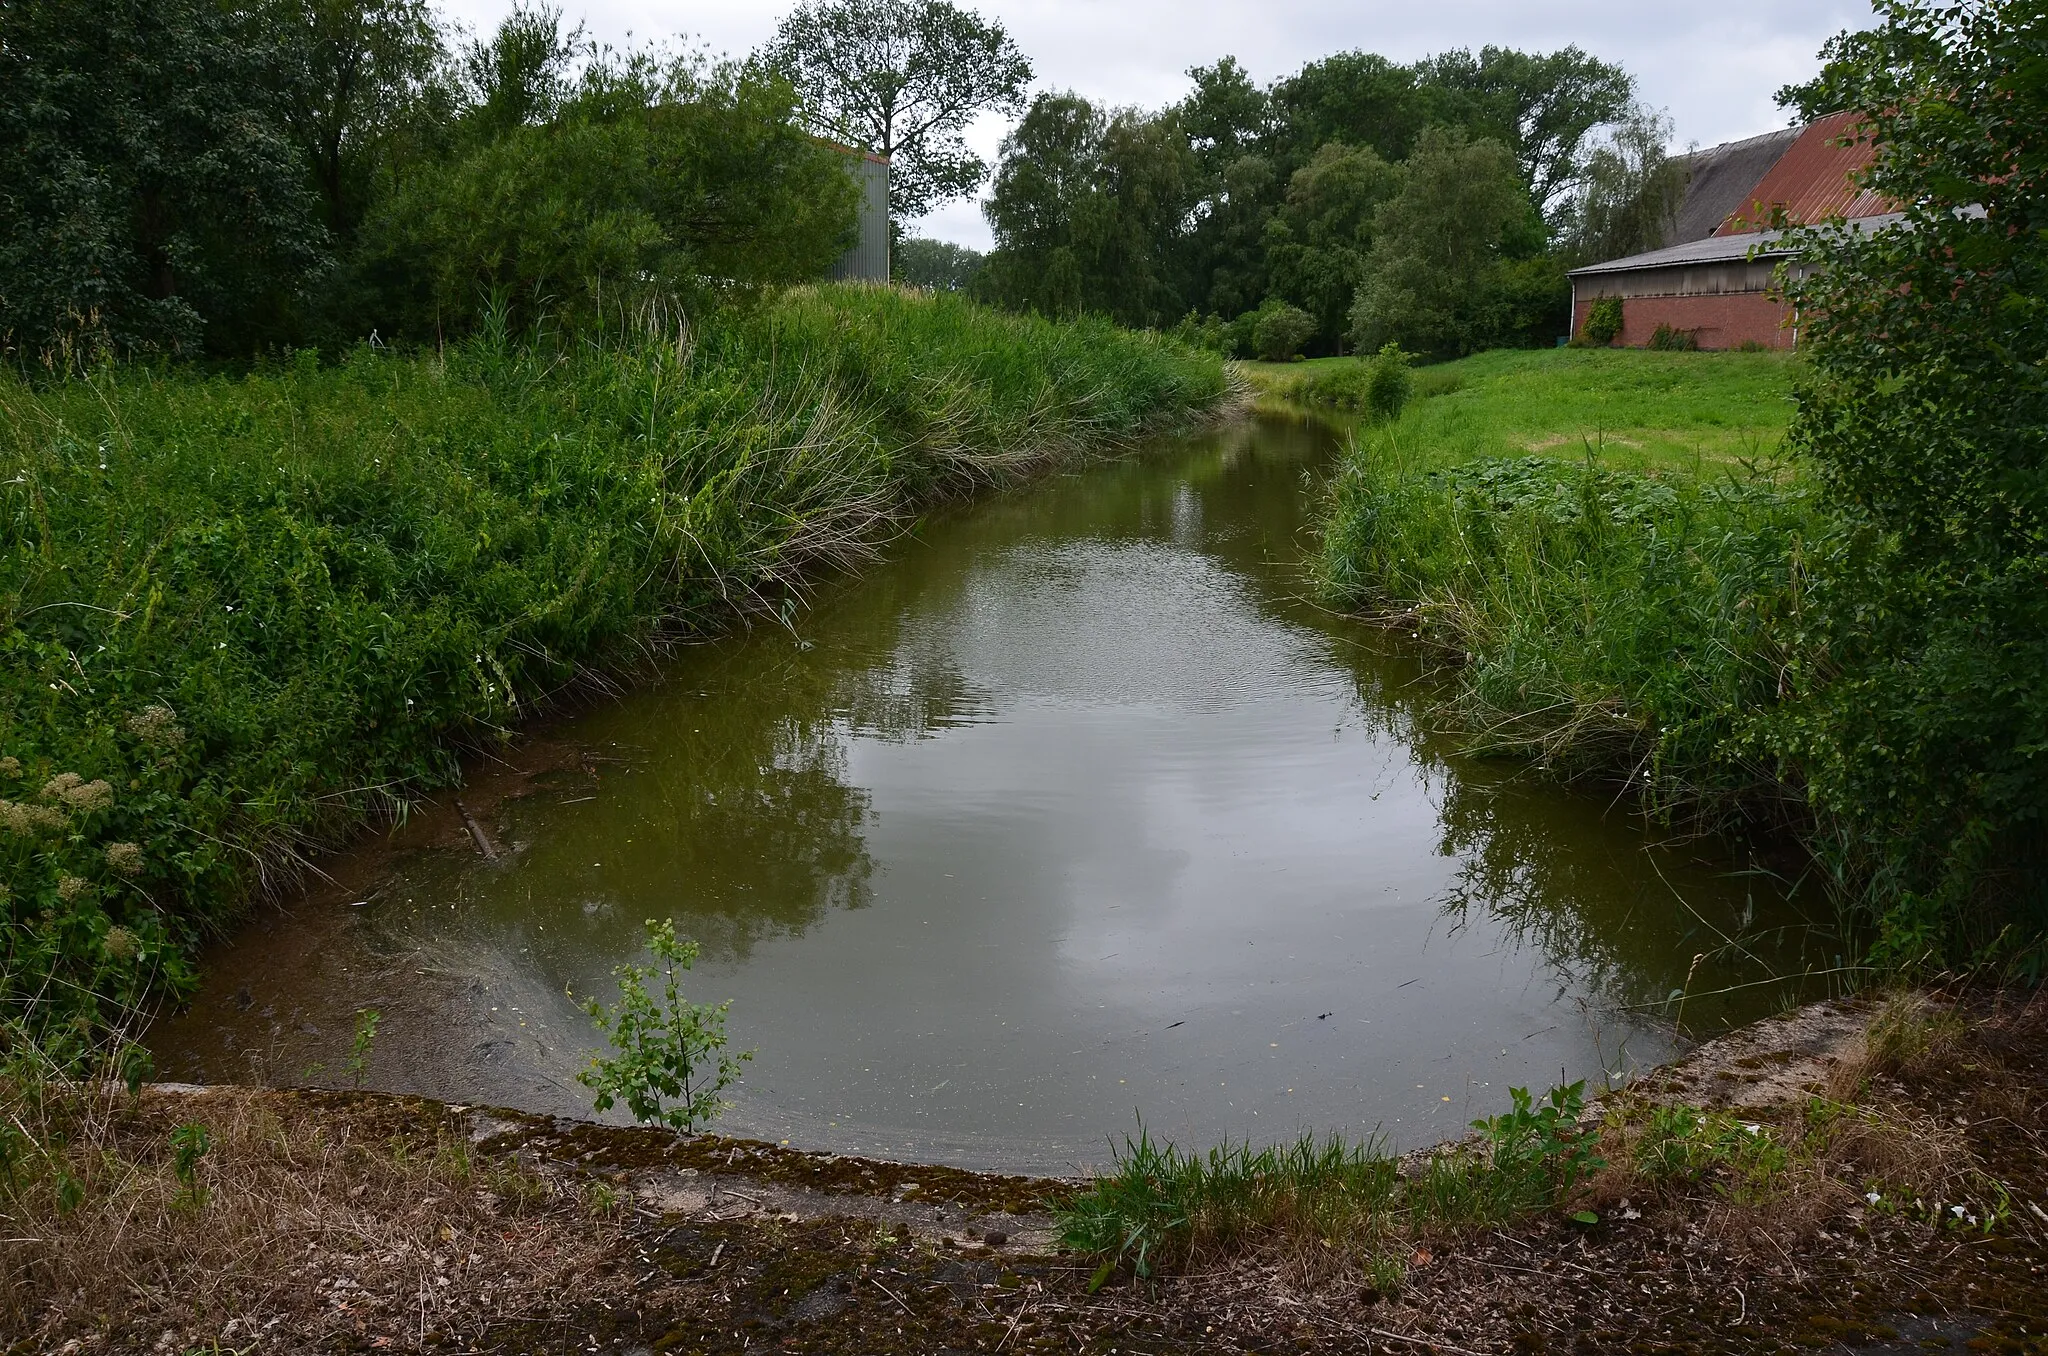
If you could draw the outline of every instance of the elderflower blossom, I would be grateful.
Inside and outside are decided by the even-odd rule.
[[[187,733],[177,724],[174,712],[163,703],[154,703],[127,720],[128,729],[144,744],[153,748],[166,749],[174,748],[183,743]]]
[[[68,821],[62,811],[52,807],[19,804],[0,800],[0,823],[16,835],[27,837],[42,832],[61,830]]]
[[[43,799],[61,802],[83,813],[95,813],[111,808],[114,799],[112,785],[103,779],[88,782],[77,772],[64,772],[50,779],[41,790]]]

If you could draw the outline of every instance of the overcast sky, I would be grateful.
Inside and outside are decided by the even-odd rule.
[[[985,15],[1000,19],[1036,69],[1035,89],[1072,89],[1099,102],[1157,108],[1187,91],[1186,68],[1232,54],[1263,84],[1333,52],[1363,48],[1405,62],[1447,49],[1499,45],[1542,51],[1573,44],[1622,65],[1637,77],[1642,99],[1672,115],[1678,144],[1710,145],[1786,124],[1771,95],[1780,85],[1812,75],[1821,43],[1837,31],[1870,23],[1868,0],[1722,0],[1702,5],[1653,0],[1112,0],[960,0]],[[559,0],[570,22],[582,18],[595,38],[615,44],[652,39],[700,39],[715,52],[742,55],[764,42],[793,0]],[[918,233],[986,249],[990,235],[975,202],[942,207],[913,229]],[[512,0],[442,0],[445,13],[476,30],[489,31],[512,7]],[[991,163],[1005,124],[984,118],[969,139]]]

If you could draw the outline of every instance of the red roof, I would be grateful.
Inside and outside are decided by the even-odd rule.
[[[1895,204],[1850,180],[1852,174],[1870,164],[1876,149],[1869,140],[1857,140],[1846,146],[1837,143],[1854,135],[1858,114],[1846,112],[1834,114],[1810,123],[1759,182],[1741,207],[1732,212],[1714,233],[1720,235],[1756,232],[1781,224],[1814,224],[1834,217],[1853,218],[1880,215],[1898,210]]]

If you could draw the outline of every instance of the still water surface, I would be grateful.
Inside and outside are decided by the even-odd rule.
[[[1624,810],[1449,754],[1414,723],[1417,670],[1392,639],[1315,608],[1300,570],[1316,477],[1328,468],[1336,435],[1323,425],[1264,416],[931,521],[865,578],[832,586],[792,632],[770,625],[683,653],[656,684],[562,723],[551,736],[580,750],[578,762],[483,813],[505,851],[491,864],[455,833],[415,850],[361,853],[355,876],[259,923],[212,960],[208,992],[153,1042],[168,1076],[337,1080],[358,1007],[384,1012],[367,1074],[370,1085],[546,1111],[588,1113],[574,1075],[596,1042],[569,993],[611,995],[611,968],[638,956],[644,919],[667,916],[704,944],[691,996],[731,1002],[734,1045],[759,1050],[720,1129],[812,1146],[1014,1169],[1062,1170],[1103,1159],[1108,1137],[1137,1127],[1189,1144],[1317,1130],[1385,1131],[1401,1146],[1431,1141],[1505,1105],[1507,1086],[1606,1076],[1666,1058],[1674,1040],[1654,1004],[1685,983],[1697,994],[1796,968],[1797,918],[1733,844],[1656,848]],[[1750,1017],[1783,995],[1768,985],[1688,1002],[1689,1028]]]

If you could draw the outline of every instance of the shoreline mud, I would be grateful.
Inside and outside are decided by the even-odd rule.
[[[1419,1239],[1399,1293],[1381,1293],[1345,1265],[1319,1263],[1315,1239],[1253,1244],[1144,1281],[1120,1272],[1101,1285],[1095,1259],[1059,1252],[1053,1209],[1082,1183],[847,1157],[708,1135],[690,1137],[373,1093],[163,1085],[110,1093],[101,1147],[175,1189],[162,1148],[178,1125],[209,1125],[213,1146],[146,1246],[77,1237],[34,1264],[17,1251],[10,1259],[17,1322],[6,1351],[919,1352],[1520,1352],[2048,1351],[2048,1001],[2009,992],[1817,1003],[1715,1039],[1588,1109],[1585,1124],[1619,1162],[1649,1109],[1682,1104],[1790,1127],[1833,1116],[1848,1136],[1766,1198],[1713,1179],[1645,1193],[1639,1178],[1597,1177],[1566,1209]],[[1943,1197],[1890,1204],[1871,1182],[1888,1175],[1900,1191],[1968,1191],[1969,1223]],[[96,1295],[51,1273],[91,1262],[104,1282]],[[70,1216],[81,1236],[105,1224]]]

